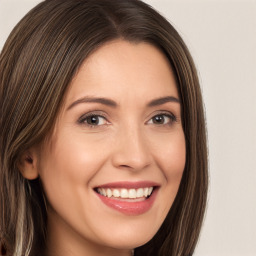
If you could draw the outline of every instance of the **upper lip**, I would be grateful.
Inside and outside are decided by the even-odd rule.
[[[106,183],[98,186],[95,188],[123,188],[130,189],[134,188],[134,189],[150,187],[157,187],[161,186],[157,183],[152,181],[138,181],[134,182],[128,181],[118,181],[120,182],[116,182]]]

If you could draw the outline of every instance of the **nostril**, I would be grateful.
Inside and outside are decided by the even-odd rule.
[[[120,167],[129,168],[133,168],[131,166],[127,165],[120,165]]]

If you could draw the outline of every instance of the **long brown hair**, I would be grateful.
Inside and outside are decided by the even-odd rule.
[[[91,53],[107,42],[120,38],[134,43],[143,42],[148,42],[159,48],[168,58],[175,74],[182,107],[182,121],[186,142],[186,163],[180,186],[174,202],[163,224],[151,241],[135,250],[135,255],[171,256],[186,256],[193,253],[198,239],[206,206],[208,181],[206,135],[204,113],[200,88],[196,69],[189,51],[180,36],[170,23],[148,5],[137,0],[46,0],[35,7],[19,22],[10,35],[5,44],[0,56],[0,217],[0,237],[10,255],[17,256],[39,255],[45,243],[47,215],[45,210],[42,186],[39,179],[31,181],[24,179],[17,167],[17,163],[22,153],[27,149],[43,140],[53,127],[69,84],[83,62]]]

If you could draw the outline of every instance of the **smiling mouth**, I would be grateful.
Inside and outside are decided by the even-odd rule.
[[[123,188],[106,188],[100,187],[95,189],[96,192],[101,195],[105,197],[115,199],[129,201],[138,201],[144,200],[150,197],[153,192],[154,188],[153,186],[149,186],[151,187],[139,188],[129,188],[131,189]]]
[[[108,207],[120,212],[123,214],[130,216],[135,216],[143,214],[149,211],[153,205],[157,197],[158,192],[160,188],[160,184],[154,182],[148,181],[129,182],[125,181],[117,182],[103,184],[100,186],[94,188],[94,190],[101,202]]]

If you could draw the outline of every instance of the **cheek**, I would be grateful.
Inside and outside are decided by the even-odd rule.
[[[99,149],[98,144],[94,144],[87,141],[87,143],[80,139],[76,139],[73,135],[71,140],[66,136],[62,136],[62,138],[52,143],[51,147],[46,147],[40,158],[40,162],[39,173],[43,183],[45,192],[48,199],[51,204],[57,207],[62,202],[70,201],[75,204],[75,200],[78,200],[81,191],[85,192],[89,187],[87,186],[92,179],[104,163],[105,158],[103,154],[104,153],[103,149]]]
[[[158,151],[158,155],[157,157],[159,165],[164,177],[164,184],[162,189],[163,195],[163,202],[165,202],[164,209],[162,213],[165,218],[170,209],[178,191],[183,173],[185,167],[186,157],[186,149],[184,133],[180,132],[181,133],[177,133],[168,140],[164,141]]]
[[[159,196],[162,199],[156,202],[156,207],[162,210],[156,213],[155,219],[161,220],[163,222],[171,208],[179,188],[185,165],[186,159],[186,147],[184,134],[182,130],[177,132],[168,134],[164,134],[162,137],[158,137],[158,141],[158,142],[154,144],[154,158],[158,167],[162,174],[163,179],[162,185],[159,191]],[[153,140],[156,142],[157,140]]]
[[[45,150],[41,159],[41,175],[45,177],[54,178],[61,180],[65,178],[65,177],[73,181],[81,182],[82,180],[85,182],[90,179],[99,168],[103,162],[104,156],[104,150],[101,148],[99,148],[97,143],[91,143],[87,141],[83,141],[81,138],[77,139],[73,136],[65,137],[67,136],[61,136],[65,138],[57,141],[53,146],[52,144],[51,151]]]
[[[185,165],[186,159],[186,153],[185,140],[180,141],[180,142],[170,146],[168,150],[166,150],[166,154],[164,157],[163,161],[165,164],[164,171],[165,169],[165,174],[168,180],[171,179],[180,179],[183,173]]]
[[[68,136],[59,136],[58,142],[52,142],[51,147],[47,147],[41,155],[40,168],[40,175],[49,205],[48,217],[52,220],[56,220],[56,216],[60,217],[65,220],[76,230],[86,230],[89,228],[86,223],[91,223],[91,213],[88,212],[87,205],[93,205],[92,198],[92,191],[89,185],[91,180],[92,180],[101,168],[104,163],[106,158],[103,149],[98,147],[98,143],[91,143],[87,139],[87,143],[80,137],[78,141],[75,136],[71,135],[68,140]]]
[[[161,139],[162,143],[158,144],[157,150],[155,150],[156,154],[156,158],[165,177],[167,183],[169,182],[173,183],[175,181],[179,183],[184,170],[186,159],[186,150],[185,139],[183,131],[179,131],[181,132],[175,134],[175,135],[165,139],[166,140],[162,140]]]

